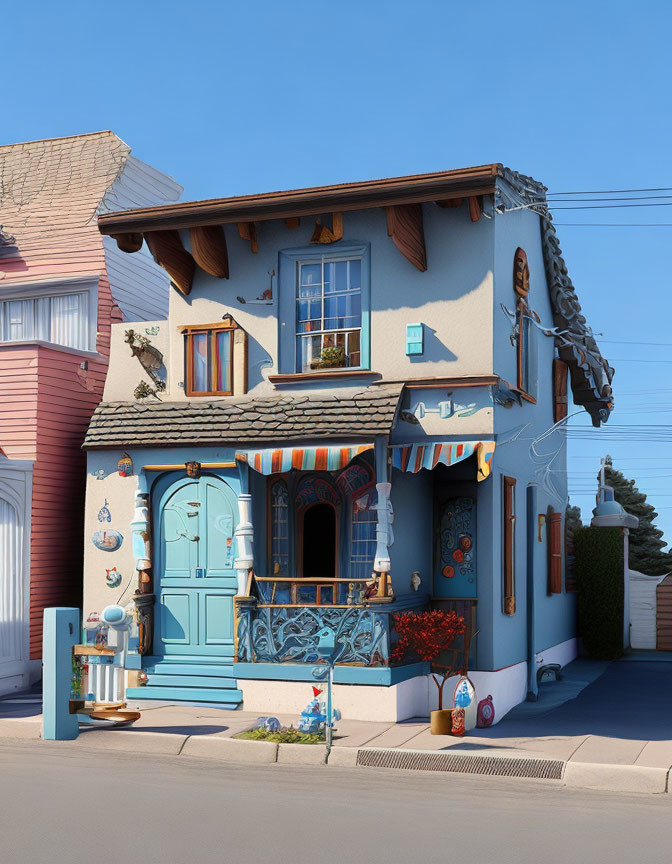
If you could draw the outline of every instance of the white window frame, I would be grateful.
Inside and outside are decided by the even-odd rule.
[[[332,256],[323,252],[319,258],[314,258],[297,259],[296,264],[296,281],[295,294],[297,307],[295,329],[295,340],[296,372],[303,373],[312,371],[301,368],[301,352],[298,347],[302,340],[316,336],[320,337],[323,344],[325,337],[336,336],[341,333],[345,334],[346,344],[350,333],[359,333],[359,347],[360,363],[355,366],[334,367],[333,368],[358,370],[362,369],[361,359],[362,353],[361,345],[363,330],[363,303],[364,295],[362,283],[363,261],[363,254],[355,254],[345,257],[341,255]],[[324,269],[327,264],[344,263],[348,264],[353,261],[360,261],[360,283],[359,292],[360,304],[359,327],[325,328],[325,301],[327,297],[324,291]],[[320,320],[322,328],[315,331],[306,331],[299,333],[298,305],[300,300],[301,278],[301,267],[319,265],[321,269]]]
[[[97,354],[96,344],[97,340],[98,314],[98,283],[97,278],[88,276],[79,279],[57,280],[47,280],[37,283],[8,285],[6,289],[0,282],[0,302],[32,300],[77,294],[86,294],[87,316],[88,320],[87,329],[88,338],[86,347],[82,349],[43,339],[0,340],[0,346],[24,344],[40,344],[76,353]]]

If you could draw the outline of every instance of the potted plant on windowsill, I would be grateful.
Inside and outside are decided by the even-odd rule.
[[[432,610],[418,613],[410,612],[401,613],[394,616],[394,624],[398,640],[390,656],[393,661],[402,661],[407,654],[415,655],[422,661],[434,663],[441,652],[449,648],[457,636],[464,634],[465,630],[464,618],[457,615],[452,611]],[[446,666],[440,679],[432,673],[432,677],[438,689],[438,709],[430,712],[430,726],[432,734],[451,734],[452,709],[443,709],[443,692],[446,681],[458,670]]]
[[[311,361],[310,365],[311,369],[334,368],[346,366],[345,348],[338,346],[328,346],[323,348],[319,357]]]

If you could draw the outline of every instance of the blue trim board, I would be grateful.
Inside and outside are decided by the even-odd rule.
[[[334,683],[364,685],[391,686],[414,677],[430,673],[430,663],[416,663],[403,666],[385,667],[334,666]],[[236,679],[303,681],[315,682],[312,672],[314,666],[305,664],[233,662],[233,673]]]

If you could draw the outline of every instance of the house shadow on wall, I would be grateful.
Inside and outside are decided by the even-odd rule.
[[[423,353],[418,355],[410,355],[408,359],[413,363],[418,363],[425,364],[429,362],[452,362],[458,360],[458,356],[445,345],[436,335],[436,330],[423,323],[424,337]]]

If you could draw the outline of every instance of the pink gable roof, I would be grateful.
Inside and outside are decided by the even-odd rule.
[[[103,273],[105,266],[102,242],[97,228],[96,218],[107,191],[120,174],[130,154],[130,148],[109,130],[85,135],[15,144],[0,147],[0,281],[0,293],[13,282]]]

